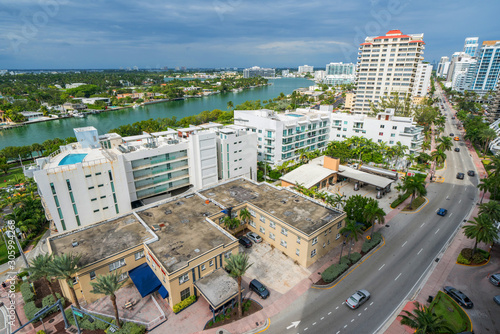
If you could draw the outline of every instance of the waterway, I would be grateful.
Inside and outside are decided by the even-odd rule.
[[[279,96],[281,92],[288,95],[295,89],[302,87],[307,87],[314,84],[313,81],[301,78],[283,78],[268,81],[273,85],[255,88],[236,93],[231,92],[184,100],[166,102],[144,106],[137,108],[128,108],[119,110],[103,112],[99,114],[89,115],[85,118],[69,118],[31,124],[21,127],[0,132],[0,149],[9,146],[23,146],[35,143],[41,143],[48,139],[57,138],[66,138],[74,135],[73,128],[89,126],[93,126],[98,130],[99,134],[103,134],[121,125],[131,124],[138,121],[176,116],[178,120],[184,117],[198,114],[205,110],[211,110],[216,109],[227,110],[227,102],[232,101],[234,106],[249,100],[258,100],[265,101]]]

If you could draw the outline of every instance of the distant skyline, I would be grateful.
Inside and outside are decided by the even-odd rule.
[[[0,0],[0,69],[99,69],[127,67],[154,68],[183,66],[191,68],[244,67],[295,67],[306,64],[321,68],[331,62],[356,62],[357,48],[366,36],[384,35],[390,29],[398,29],[407,34],[423,33],[426,44],[423,60],[431,63],[462,49],[465,37],[479,37],[479,41],[500,39],[498,20],[500,5],[499,0],[486,0],[479,3],[464,0],[450,1],[371,0],[367,1],[312,1],[280,0],[276,1],[210,0],[171,1],[89,0],[84,2],[72,0]]]

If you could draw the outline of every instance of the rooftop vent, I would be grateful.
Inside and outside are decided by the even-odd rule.
[[[189,222],[189,220],[188,219],[184,219],[180,221],[182,222],[180,223],[185,224]]]
[[[72,242],[72,247],[77,247],[79,244],[77,240],[75,239],[73,239]]]
[[[147,217],[151,217],[154,215],[152,213],[148,212],[143,212],[143,215]]]
[[[307,221],[311,222],[313,220],[310,218],[306,218],[306,222]]]
[[[174,203],[178,206],[182,205],[183,204],[185,203],[181,201]]]
[[[281,203],[286,204],[288,202],[285,200],[281,200]]]
[[[294,201],[298,203],[299,201],[300,203],[299,199],[295,199]]]
[[[201,251],[199,249],[195,249],[194,251],[195,253],[199,253]]]
[[[160,230],[160,226],[158,224],[154,224],[153,226],[152,224],[152,227],[155,232]]]
[[[173,212],[170,210],[165,210],[164,213],[166,215],[170,214]]]

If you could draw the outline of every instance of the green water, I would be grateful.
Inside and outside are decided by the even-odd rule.
[[[129,108],[120,110],[104,112],[99,114],[89,115],[85,118],[68,118],[32,124],[10,130],[0,131],[0,149],[9,146],[23,146],[35,143],[41,143],[46,140],[58,137],[63,138],[74,136],[73,128],[89,126],[95,127],[101,135],[118,126],[144,120],[176,116],[178,120],[184,117],[198,114],[203,111],[216,109],[227,110],[227,101],[232,101],[235,106],[249,100],[266,100],[277,97],[280,93],[289,94],[295,89],[313,85],[313,81],[301,78],[284,78],[269,81],[273,85],[246,90],[238,93],[228,93],[213,95],[207,97],[160,103],[137,108]]]

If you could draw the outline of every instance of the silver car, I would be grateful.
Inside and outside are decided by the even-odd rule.
[[[370,293],[366,290],[362,289],[357,291],[351,296],[346,300],[346,304],[349,308],[354,309],[358,308],[359,307],[370,298]]]
[[[247,238],[248,238],[255,243],[259,243],[262,242],[262,238],[257,234],[254,232],[249,232],[246,234]]]

